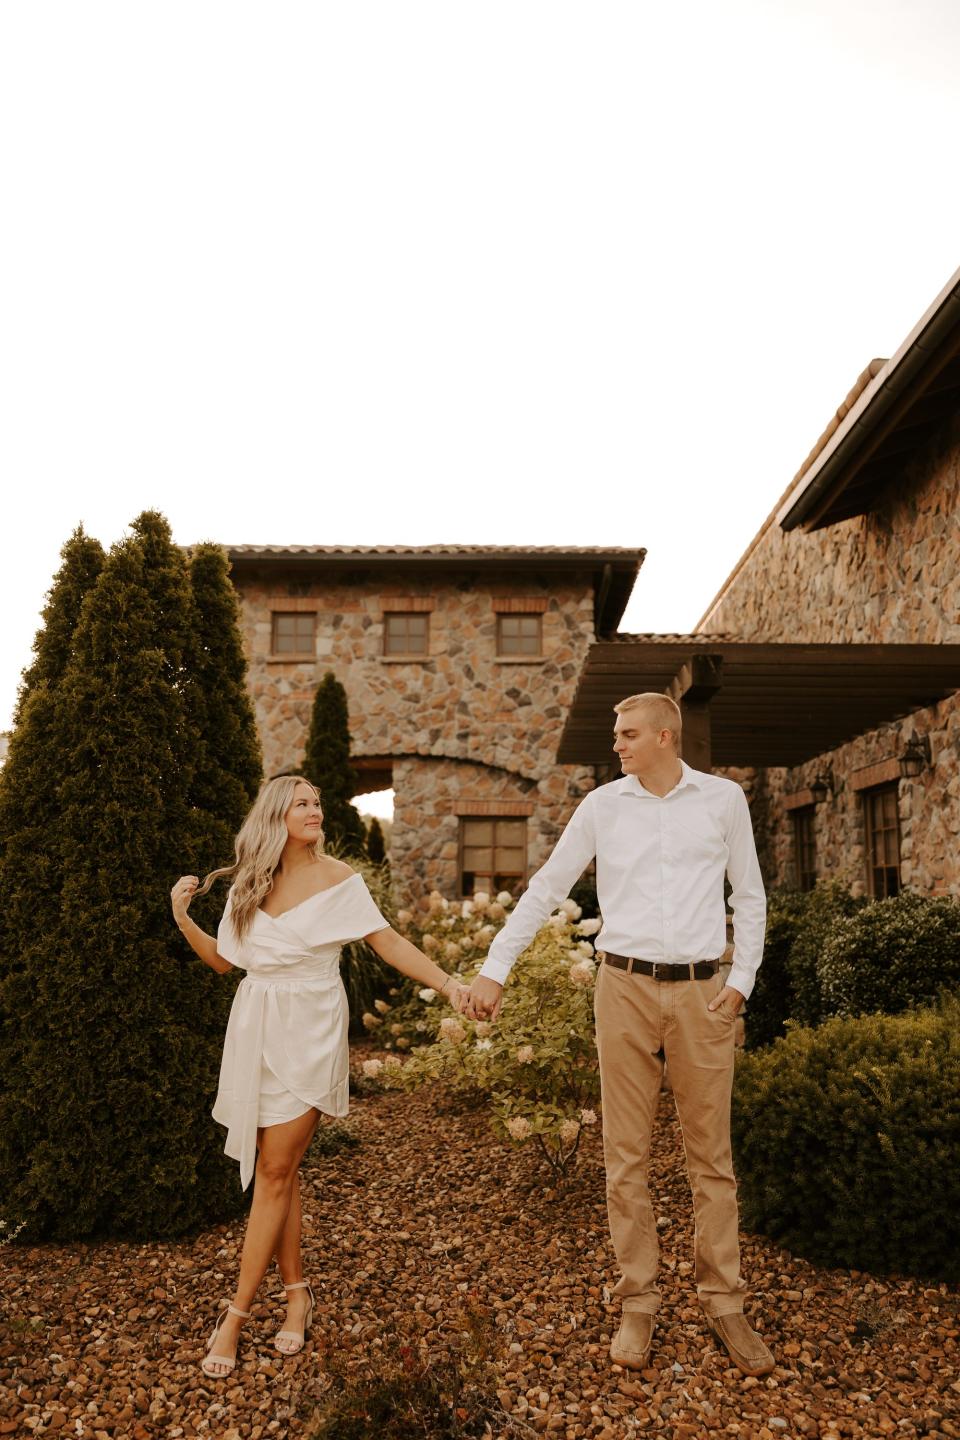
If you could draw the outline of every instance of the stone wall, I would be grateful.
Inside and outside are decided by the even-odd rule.
[[[810,642],[957,643],[960,635],[960,423],[960,416],[881,495],[873,512],[809,533],[782,531],[771,517],[698,627],[700,631],[750,640]],[[797,769],[757,772],[752,803],[759,850],[769,884],[781,885],[795,882],[792,825],[783,798],[806,788],[819,771],[832,770],[838,791],[817,807],[815,822],[819,874],[840,876],[860,891],[866,881],[862,805],[853,782],[857,770],[896,757],[912,734],[929,735],[934,763],[917,780],[899,782],[902,884],[927,893],[960,892],[957,846],[960,835],[960,701],[955,697],[867,734]]]
[[[541,863],[579,799],[594,783],[589,767],[555,765],[557,744],[594,629],[593,590],[589,572],[551,581],[535,576],[492,581],[467,574],[457,581],[405,569],[354,580],[309,583],[243,570],[234,576],[239,593],[249,680],[262,741],[267,776],[300,766],[315,687],[329,669],[347,688],[354,759],[392,769],[396,800],[390,860],[399,893],[414,897],[435,888],[451,896],[457,888],[458,806],[497,799],[528,806],[528,870]],[[496,657],[496,614],[508,605],[542,613],[543,658],[535,660]],[[429,612],[429,655],[422,660],[406,661],[383,656],[384,613],[410,608]],[[270,654],[273,611],[315,613],[315,655],[301,660],[278,659]]]

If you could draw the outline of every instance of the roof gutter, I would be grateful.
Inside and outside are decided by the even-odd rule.
[[[951,356],[950,341],[960,329],[960,273],[958,269],[901,346],[865,390],[797,486],[791,491],[775,517],[783,530],[790,531],[804,525],[811,529],[834,495],[837,486],[870,457],[915,398],[917,390],[928,384]]]

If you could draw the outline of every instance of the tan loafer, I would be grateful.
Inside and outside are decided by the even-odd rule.
[[[716,1341],[727,1351],[734,1363],[746,1376],[759,1376],[769,1373],[775,1366],[774,1356],[757,1333],[751,1327],[742,1313],[736,1312],[717,1317],[705,1317],[708,1328]]]
[[[638,1311],[624,1311],[621,1326],[610,1347],[610,1358],[616,1364],[629,1369],[642,1369],[647,1366],[651,1347],[655,1318],[652,1314]]]

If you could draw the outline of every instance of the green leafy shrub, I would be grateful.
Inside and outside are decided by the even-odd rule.
[[[898,1016],[872,1015],[857,1019],[832,1018],[815,1029],[791,1028],[787,1036],[764,1050],[739,1056],[734,1084],[733,1137],[743,1223],[817,1263],[956,1281],[960,1274],[960,1002],[950,998],[937,1008]]]
[[[927,898],[905,890],[900,895],[865,906],[836,925],[822,955],[817,971],[826,1013],[855,1015],[875,1011],[893,1013],[933,1000],[942,989],[960,989],[960,901],[950,897]]]
[[[806,1025],[818,1024],[824,1015],[819,973],[823,955],[841,920],[862,908],[868,902],[854,897],[840,881],[820,882],[811,892],[775,891],[769,896],[763,959],[746,1013],[746,1047],[752,1050],[771,1043],[785,1032],[786,1021],[792,1019]]]
[[[340,969],[348,1003],[350,1033],[355,1036],[364,1033],[362,1016],[371,1010],[377,998],[387,995],[397,979],[397,972],[385,964],[371,947],[361,940],[344,945],[341,954]],[[373,899],[386,919],[393,923],[393,907],[388,869],[371,862],[362,854],[344,852],[343,847],[326,844],[325,852],[343,860],[362,875]]]
[[[405,987],[395,1005],[380,1000],[365,1024],[387,1048],[410,1053],[405,1061],[399,1054],[365,1062],[364,1071],[392,1088],[412,1088],[437,1078],[488,1107],[495,1132],[516,1144],[533,1143],[553,1170],[563,1172],[576,1158],[583,1129],[597,1120],[599,1084],[593,1017],[594,950],[587,934],[595,933],[599,922],[582,920],[577,904],[569,899],[541,930],[521,957],[505,990],[501,1013],[496,1023],[470,1021],[441,1010],[433,990]],[[505,893],[492,902],[484,894],[459,904],[432,895],[430,915],[417,926],[409,912],[400,912],[413,939],[442,965],[469,980],[479,969],[492,939],[502,924],[512,898]]]
[[[745,1043],[751,1050],[769,1044],[785,1032],[785,1024],[794,1012],[794,999],[789,962],[791,953],[808,909],[808,896],[800,892],[782,891],[773,893],[768,897],[767,916],[762,963],[758,971],[746,1012]]]

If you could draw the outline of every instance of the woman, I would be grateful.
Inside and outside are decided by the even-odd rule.
[[[240,1162],[243,1189],[257,1176],[234,1299],[218,1316],[201,1368],[209,1377],[227,1376],[235,1367],[239,1333],[271,1259],[276,1255],[287,1296],[287,1314],[274,1346],[285,1355],[300,1351],[312,1318],[315,1297],[302,1276],[299,1166],[322,1113],[341,1116],[348,1111],[347,1004],[338,966],[341,944],[363,937],[390,966],[443,994],[459,1009],[468,991],[390,927],[375,905],[361,876],[346,864],[323,854],[321,799],[312,785],[298,776],[281,776],[264,784],[237,837],[235,864],[210,874],[201,886],[196,876],[181,877],[170,892],[175,920],[198,957],[220,974],[239,966],[247,972],[235,995],[227,1029],[214,1118],[229,1128],[224,1152]],[[188,916],[189,903],[225,873],[235,876],[215,940]]]

